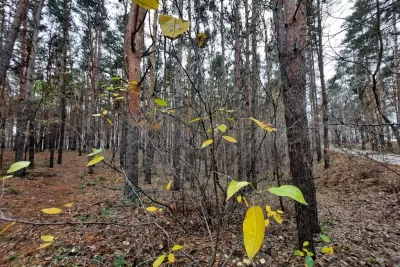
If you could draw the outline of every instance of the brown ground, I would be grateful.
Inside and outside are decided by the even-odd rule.
[[[54,169],[47,168],[48,152],[37,154],[37,169],[29,171],[25,178],[14,178],[5,182],[4,195],[0,202],[0,207],[5,216],[33,222],[74,222],[79,224],[39,225],[17,223],[0,236],[0,266],[152,266],[155,257],[167,252],[172,245],[168,238],[179,244],[184,245],[184,252],[198,262],[198,266],[206,266],[210,253],[210,245],[207,231],[195,213],[188,212],[185,218],[180,217],[180,221],[190,230],[186,234],[165,209],[162,213],[148,214],[135,203],[123,201],[122,182],[115,182],[119,175],[104,166],[95,167],[95,175],[87,175],[85,166],[87,162],[84,156],[78,157],[75,152],[66,152],[63,165],[56,165]],[[320,223],[324,232],[331,238],[336,253],[332,256],[321,256],[319,252],[316,266],[400,266],[400,205],[395,189],[399,190],[400,176],[383,166],[364,159],[349,157],[345,155],[335,155],[332,160],[332,168],[325,172],[321,166],[317,166],[316,171]],[[283,216],[285,220],[283,225],[272,224],[268,229],[265,244],[256,258],[257,266],[303,266],[300,259],[291,254],[296,247],[296,235],[292,209],[289,201],[285,201],[285,205],[289,207]],[[229,255],[227,266],[234,266],[243,259],[244,249],[241,244],[241,227],[239,218],[237,225],[232,220],[230,226],[224,226],[221,235],[221,250],[216,257],[219,267]],[[147,189],[159,200],[170,204],[172,193],[165,191],[166,179]],[[47,249],[37,249],[41,243],[40,235],[51,234],[58,239]],[[175,266],[196,266],[178,251]],[[45,215],[39,210],[51,207],[61,207],[64,212],[59,215]],[[262,200],[278,209],[276,197],[270,196]],[[7,151],[5,166],[12,164],[12,153]],[[69,210],[61,206],[74,201],[74,206]],[[388,166],[399,174],[400,166]],[[143,201],[146,206],[153,205],[145,197]],[[0,230],[8,223],[0,222]],[[317,245],[318,250],[323,244],[319,241]],[[265,264],[259,264],[261,258],[265,260]],[[93,222],[110,224],[89,224]],[[0,174],[5,174],[5,168]]]

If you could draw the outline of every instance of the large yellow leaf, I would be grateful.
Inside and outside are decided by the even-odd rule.
[[[190,22],[189,21],[181,20],[181,19],[166,15],[160,15],[159,17],[159,21],[161,30],[164,35],[165,36],[174,39],[178,38],[186,32],[190,26]]]
[[[208,146],[213,143],[213,140],[211,139],[204,141],[201,147],[202,148],[204,148]]]
[[[233,143],[237,143],[237,140],[234,138],[230,136],[222,136],[222,138],[223,138],[229,142]]]
[[[133,0],[133,2],[146,9],[158,9],[159,5],[159,0]]]
[[[224,124],[222,124],[218,126],[217,129],[223,133],[225,133],[227,129],[227,126]]]
[[[263,212],[260,206],[256,206],[248,209],[245,220],[244,219],[243,226],[244,244],[247,255],[250,261],[251,261],[257,253],[261,247],[264,239],[265,231],[265,222]]]
[[[168,262],[170,263],[174,263],[175,261],[175,257],[173,253],[170,253],[168,256]]]
[[[31,164],[30,163],[29,161],[18,161],[20,162],[16,162],[12,164],[7,172],[8,173],[12,173],[27,167]]]
[[[154,212],[158,210],[156,207],[150,206],[152,207],[147,207],[146,210],[150,212]]]
[[[40,210],[43,212],[43,213],[53,215],[58,214],[62,212],[62,210],[57,208],[47,208],[45,209]]]
[[[248,118],[251,120],[256,123],[259,127],[269,132],[274,131],[276,131],[276,128],[272,125],[268,123],[264,122],[262,122],[256,119],[251,117],[252,118]]]
[[[233,180],[232,180],[229,185],[228,187],[227,194],[227,199],[225,200],[228,200],[237,192],[242,188],[250,184],[250,182],[244,181],[240,182]]]
[[[153,266],[154,267],[159,267],[163,262],[165,258],[165,254],[164,254],[160,256],[155,260],[157,261],[154,261]]]
[[[17,223],[15,222],[11,222],[13,223],[8,224],[1,230],[0,234],[2,234],[6,231],[12,226]]]
[[[43,235],[42,237],[41,235],[41,240],[43,240],[45,242],[53,242],[54,240],[54,236],[50,235]]]
[[[104,161],[104,156],[100,155],[98,156],[97,156],[91,160],[89,162],[87,165],[87,166],[91,166],[96,164],[102,161],[103,159]]]

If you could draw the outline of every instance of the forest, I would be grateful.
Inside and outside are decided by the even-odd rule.
[[[400,267],[400,58],[399,54],[400,0],[18,0],[0,0],[0,266],[210,266],[307,266],[383,266]]]

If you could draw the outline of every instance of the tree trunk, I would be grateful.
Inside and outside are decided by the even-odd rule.
[[[304,54],[306,50],[306,35],[307,31],[306,14],[306,5],[305,1],[287,0],[277,0],[274,10],[274,17],[275,29],[277,34],[278,52],[283,89],[283,97],[285,108],[285,116],[287,131],[287,135],[289,150],[290,170],[293,184],[301,190],[308,204],[307,206],[296,202],[295,203],[299,247],[301,248],[304,241],[310,241],[309,250],[315,252],[313,240],[313,234],[318,232],[317,205],[315,187],[312,166],[312,158],[310,147],[306,105],[306,66]]]
[[[134,3],[132,3],[127,24],[124,47],[127,61],[129,88],[129,93],[128,97],[129,101],[128,112],[127,146],[126,157],[126,162],[124,162],[124,168],[127,178],[125,183],[124,194],[126,198],[133,198],[137,197],[136,186],[138,185],[139,177],[139,159],[140,137],[140,126],[137,124],[140,116],[140,95],[141,91],[139,82],[141,73],[140,65],[141,61],[141,51],[143,43],[143,23],[145,16],[145,10]]]

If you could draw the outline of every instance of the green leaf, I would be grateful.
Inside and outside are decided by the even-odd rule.
[[[227,194],[227,199],[225,200],[228,200],[237,192],[242,188],[246,186],[251,184],[250,182],[244,181],[239,182],[234,180],[232,180],[229,185],[228,187]]]
[[[159,267],[163,262],[165,258],[165,254],[164,254],[160,256],[155,260],[157,261],[154,261],[153,266],[154,267]]]
[[[201,147],[202,148],[204,148],[208,146],[213,143],[213,140],[211,139],[204,141]]]
[[[110,79],[114,81],[119,81],[121,78],[119,76],[115,76]]]
[[[189,123],[193,123],[194,122],[202,120],[200,119],[202,118],[198,117],[196,118],[195,118],[189,121]]]
[[[87,155],[88,157],[97,155],[98,154],[102,152],[104,150],[102,149],[95,149],[92,151],[93,152]]]
[[[320,233],[320,237],[325,243],[329,243],[330,241],[329,237],[325,236],[327,235],[321,234]]]
[[[167,107],[168,105],[167,101],[166,101],[162,99],[155,99],[154,102],[156,104],[163,107]]]
[[[295,250],[294,253],[295,256],[304,256],[304,253],[303,252],[299,250]]]
[[[308,256],[306,256],[305,259],[305,265],[308,267],[313,267],[314,262],[312,257]]]
[[[224,124],[222,124],[218,126],[217,129],[223,133],[225,133],[227,129],[227,126]]]
[[[303,243],[303,247],[307,247],[309,245],[309,241],[304,241]]]
[[[98,156],[97,156],[91,160],[89,162],[87,165],[87,166],[91,166],[96,164],[102,161],[103,159],[104,161],[104,156],[100,155]]]
[[[12,164],[7,172],[8,173],[13,173],[29,166],[30,164],[30,162],[28,161],[20,161]]]
[[[250,261],[251,261],[257,253],[261,247],[264,239],[265,233],[265,226],[264,215],[262,210],[260,206],[255,206],[248,209],[243,225],[244,244],[247,255]]]
[[[292,198],[300,203],[307,205],[307,202],[306,202],[302,193],[299,188],[296,187],[291,185],[283,185],[279,187],[272,187],[268,189],[270,193],[274,194],[279,196]]]

